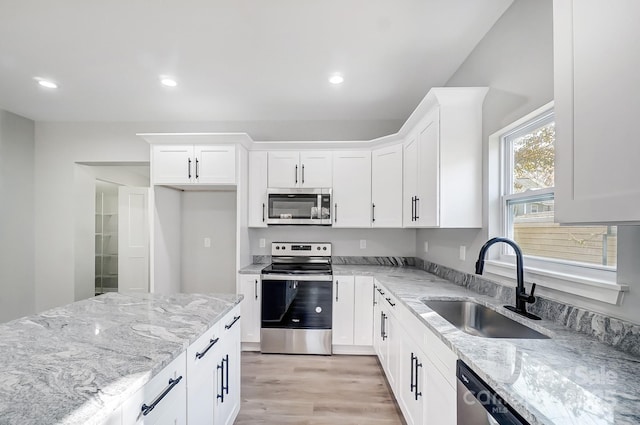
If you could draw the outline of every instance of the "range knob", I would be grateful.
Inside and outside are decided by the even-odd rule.
[[[281,248],[278,246],[276,246],[276,250],[279,250]]]
[[[317,249],[318,250],[322,249],[318,246]]]
[[[323,246],[323,250],[326,251],[327,249],[326,245],[324,248]]]

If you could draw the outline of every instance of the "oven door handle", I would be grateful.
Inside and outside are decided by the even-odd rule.
[[[333,281],[332,275],[298,275],[276,274],[262,274],[262,279],[263,283],[270,281],[324,281]]]

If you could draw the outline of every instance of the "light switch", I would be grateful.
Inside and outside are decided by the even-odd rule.
[[[428,251],[428,241],[425,241],[424,244],[424,252],[427,253]]]
[[[366,249],[366,242],[368,241],[364,240],[360,240],[360,249]]]
[[[466,257],[466,246],[462,246],[462,244],[459,249],[459,257],[461,261],[465,261]]]
[[[211,246],[211,238],[207,237],[205,237],[204,240],[204,247],[206,248],[210,248]]]
[[[266,242],[265,238],[260,238],[259,241],[259,247],[261,248],[265,248],[266,244]]]

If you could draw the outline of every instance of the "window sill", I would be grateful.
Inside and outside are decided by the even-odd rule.
[[[525,281],[536,283],[538,286],[614,305],[620,305],[624,294],[629,290],[629,286],[606,280],[575,275],[567,273],[556,272],[534,267],[525,267]],[[515,265],[507,262],[492,260],[487,260],[485,263],[485,272],[495,276],[499,276],[501,281],[507,281],[515,286]]]

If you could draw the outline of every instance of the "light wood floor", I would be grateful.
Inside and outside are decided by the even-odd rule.
[[[278,425],[400,425],[404,423],[375,356],[341,356],[279,355],[242,352],[242,370],[241,405],[240,412],[235,422],[236,425],[257,425],[261,424]]]

